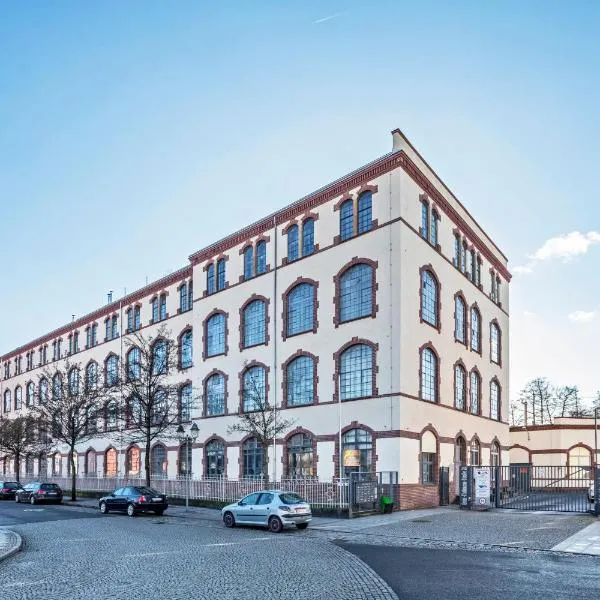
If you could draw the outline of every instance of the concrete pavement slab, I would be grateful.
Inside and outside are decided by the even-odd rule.
[[[569,537],[551,549],[557,551],[585,554],[600,556],[600,521],[589,525],[580,531]]]

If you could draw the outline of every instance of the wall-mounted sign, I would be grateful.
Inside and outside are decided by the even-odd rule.
[[[485,509],[490,507],[490,467],[475,467],[473,470],[475,492],[474,495],[474,506],[477,508],[481,508]]]

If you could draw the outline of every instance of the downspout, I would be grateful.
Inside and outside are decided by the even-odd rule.
[[[277,481],[276,437],[277,427],[277,403],[278,391],[277,384],[278,380],[277,373],[277,343],[278,339],[277,320],[277,282],[278,264],[277,225],[276,216],[273,217],[274,257],[273,286],[273,381],[274,385],[273,396],[274,415],[273,424],[273,453],[272,464],[273,481]]]

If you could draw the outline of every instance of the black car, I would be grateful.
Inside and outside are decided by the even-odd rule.
[[[54,483],[31,482],[15,492],[15,500],[17,503],[26,502],[33,504],[44,502],[53,502],[59,504],[63,501],[63,493],[61,487]]]
[[[0,481],[0,499],[15,499],[15,492],[22,487],[18,482],[10,481]]]
[[[154,489],[143,486],[126,486],[117,489],[109,495],[100,498],[99,503],[99,508],[101,513],[105,514],[111,511],[115,511],[126,512],[129,516],[133,516],[139,512],[152,512],[160,516],[168,507],[167,496]]]

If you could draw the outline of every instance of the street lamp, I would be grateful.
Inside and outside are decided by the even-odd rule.
[[[186,469],[185,468],[186,484],[186,512],[189,508],[189,484],[191,476],[191,453],[190,444],[194,442],[197,438],[199,433],[198,425],[194,422],[190,428],[189,433],[185,431],[183,425],[178,425],[177,434],[180,443],[186,443],[185,463]]]

